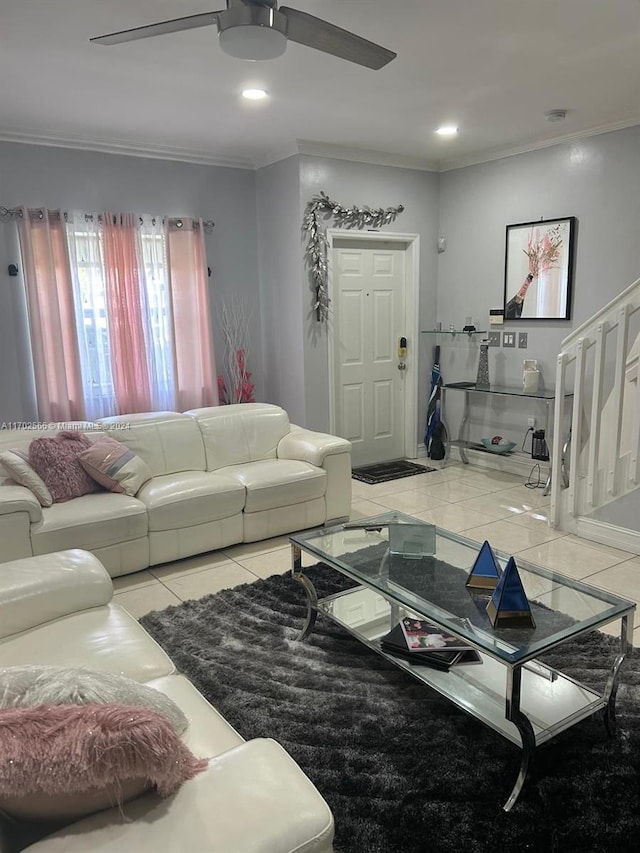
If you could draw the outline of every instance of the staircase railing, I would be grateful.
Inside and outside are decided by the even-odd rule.
[[[640,479],[639,454],[640,428],[640,383],[637,360],[635,364],[635,384],[629,384],[629,351],[630,319],[640,308],[640,279],[638,279],[593,316],[564,339],[557,360],[550,522],[553,526],[564,526],[565,516],[575,519],[590,512],[637,487]],[[565,394],[569,369],[574,369],[574,388],[569,459],[563,460],[563,431],[567,416]],[[621,453],[625,384],[627,395],[631,386],[635,389],[633,400],[626,402],[633,406],[633,422],[629,452]],[[615,341],[615,361],[612,387],[605,400],[605,377],[608,365],[607,352],[612,353],[611,344]],[[563,494],[563,466],[568,468],[568,487]],[[606,417],[606,443],[602,440]]]

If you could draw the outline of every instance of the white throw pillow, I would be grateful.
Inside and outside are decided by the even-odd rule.
[[[131,706],[141,706],[152,710],[164,716],[179,736],[188,728],[188,720],[182,711],[169,697],[157,690],[120,675],[77,667],[63,667],[40,665],[25,665],[0,668],[0,709],[49,705],[117,704]]]
[[[27,454],[19,450],[11,449],[0,453],[0,461],[13,480],[30,490],[36,497],[42,506],[49,507],[53,505],[53,498],[50,491],[44,482],[29,463]]]

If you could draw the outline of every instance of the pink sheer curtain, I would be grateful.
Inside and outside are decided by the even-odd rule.
[[[137,217],[132,214],[119,214],[103,213],[102,218],[106,295],[112,372],[117,410],[118,414],[145,412],[153,409],[145,339],[144,294],[144,275],[137,234]]]
[[[59,421],[81,420],[85,418],[80,363],[76,334],[72,279],[66,243],[64,218],[59,211],[35,210],[29,211],[23,208],[23,214],[18,223],[27,297],[31,343],[39,420],[44,421]]]
[[[186,219],[167,220],[167,249],[172,312],[173,316],[176,375],[176,409],[181,412],[193,408],[219,404],[214,353],[212,343],[206,257],[202,221]]]

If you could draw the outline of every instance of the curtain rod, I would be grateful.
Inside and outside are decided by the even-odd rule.
[[[8,208],[0,205],[0,222],[9,222],[15,219],[21,219],[23,216],[23,212],[22,208]],[[205,232],[210,233],[216,225],[213,220],[203,220],[202,222]],[[167,219],[169,223],[176,225],[178,228],[182,227],[182,219],[178,217],[168,217]],[[141,216],[140,217],[141,225],[143,221]]]

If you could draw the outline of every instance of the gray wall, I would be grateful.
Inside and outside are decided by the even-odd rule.
[[[258,232],[258,257],[265,372],[265,400],[280,405],[287,411],[292,422],[303,425],[306,421],[305,404],[304,350],[302,317],[304,292],[301,286],[300,251],[299,168],[297,156],[258,170],[256,181]]]
[[[336,201],[346,206],[385,208],[402,204],[405,209],[395,222],[380,229],[384,231],[420,234],[420,328],[426,328],[435,321],[436,305],[438,194],[438,173],[306,156],[300,156],[300,208],[303,213],[308,202],[322,190]],[[302,246],[300,290],[305,293],[303,311],[305,356],[304,371],[306,388],[313,391],[307,394],[306,415],[307,425],[320,430],[327,430],[329,426],[328,402],[329,394],[328,359],[326,327],[319,326],[311,309],[312,299],[308,276],[302,266]],[[424,429],[424,413],[426,409],[426,377],[430,367],[430,353],[422,341],[409,343],[419,355],[419,392],[417,436],[422,436]]]
[[[201,217],[214,220],[216,228],[206,237],[208,261],[212,271],[210,295],[214,320],[217,366],[221,368],[223,357],[220,334],[216,332],[215,294],[241,293],[256,308],[258,303],[255,173],[251,171],[48,147],[7,143],[0,143],[0,206],[11,207],[20,205],[89,210],[131,210],[136,212]],[[34,420],[36,413],[30,388],[29,349],[21,278],[8,278],[7,265],[12,262],[21,266],[13,225],[0,225],[0,396],[0,421]],[[252,314],[252,353],[249,364],[260,400],[263,392],[259,309]]]
[[[457,327],[467,314],[473,316],[478,328],[487,329],[489,309],[503,307],[505,228],[507,224],[575,215],[578,219],[572,317],[570,321],[513,322],[494,328],[528,332],[528,349],[490,349],[490,380],[516,385],[520,383],[523,357],[538,359],[547,387],[555,387],[555,358],[566,335],[599,310],[640,275],[640,125],[628,129],[561,144],[549,148],[444,173],[440,177],[440,231],[447,241],[446,252],[438,258],[438,317],[446,328],[452,321]],[[530,400],[521,406],[512,400],[506,406],[494,400],[485,414],[475,413],[490,434],[499,427],[513,440],[523,441],[527,415],[536,413]],[[446,381],[474,380],[478,361],[478,344],[463,347],[460,340],[453,347],[445,341],[443,348],[443,375]],[[448,420],[454,431],[460,415],[451,391]]]
[[[284,406],[295,422],[319,429],[328,429],[328,364],[326,330],[313,319],[308,275],[303,262],[304,244],[300,229],[306,203],[321,190],[345,205],[387,207],[403,203],[405,211],[386,231],[419,233],[421,240],[420,291],[420,329],[433,328],[436,319],[458,326],[471,314],[479,328],[487,328],[488,309],[502,306],[505,225],[534,219],[573,215],[578,219],[576,271],[571,322],[508,323],[505,327],[529,332],[528,350],[490,350],[492,379],[518,384],[523,356],[539,359],[547,385],[554,386],[555,358],[562,338],[640,275],[640,126],[441,174],[307,156],[294,157],[255,172],[38,146],[0,143],[0,204],[9,207],[21,204],[90,209],[126,209],[215,219],[216,228],[207,238],[215,332],[215,294],[245,295],[252,308],[252,343],[249,363],[258,397]],[[7,263],[20,262],[11,225],[1,225],[0,240],[0,421],[34,419],[22,282],[6,274]],[[442,366],[446,381],[476,378],[478,346],[458,338],[453,347],[444,336]],[[417,435],[421,440],[434,337],[422,334],[419,349],[419,395]],[[498,406],[486,412],[486,430],[509,429],[515,441],[525,433],[527,410],[510,415]],[[437,234],[445,235],[448,250],[440,256],[435,251]],[[222,364],[221,337],[216,333],[218,367]],[[456,405],[451,404],[451,428],[456,429]]]

